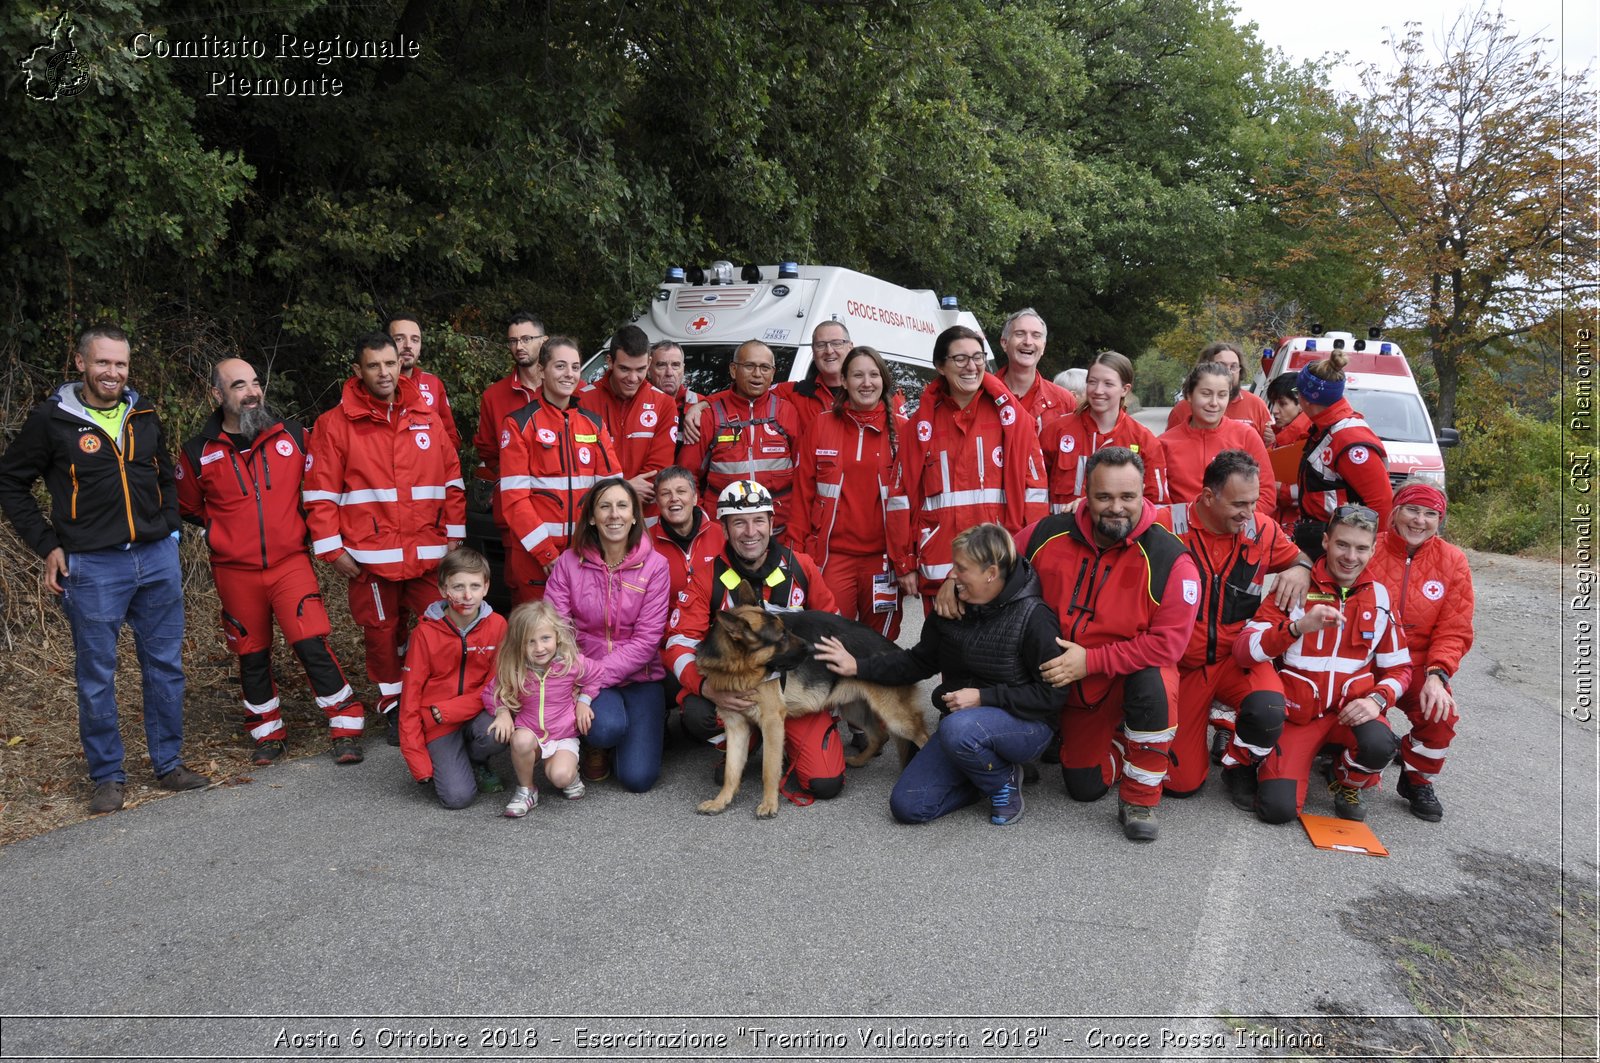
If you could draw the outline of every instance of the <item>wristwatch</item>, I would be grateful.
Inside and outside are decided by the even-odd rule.
[[[1375,689],[1366,696],[1378,705],[1380,713],[1386,711],[1389,707],[1389,702],[1387,696],[1383,691]]]
[[[1437,677],[1448,693],[1451,692],[1451,684],[1449,674],[1441,668],[1436,667],[1428,670],[1427,675]]]

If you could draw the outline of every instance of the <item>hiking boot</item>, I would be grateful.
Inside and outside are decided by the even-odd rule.
[[[505,787],[503,782],[497,773],[486,763],[474,764],[474,776],[478,792],[486,794],[499,793],[504,791]]]
[[[566,799],[570,801],[582,799],[585,796],[586,788],[584,780],[581,778],[576,779],[569,785],[560,789]]]
[[[181,764],[168,772],[158,777],[157,782],[161,788],[171,791],[183,791],[201,789],[211,785],[211,780],[190,770]]]
[[[1426,782],[1415,784],[1410,783],[1406,776],[1402,775],[1397,787],[1398,795],[1409,802],[1412,815],[1429,822],[1437,822],[1442,819],[1443,811],[1442,806],[1437,797],[1432,783]]]
[[[1210,755],[1212,763],[1216,765],[1222,765],[1224,756],[1231,742],[1233,736],[1231,732],[1221,728],[1216,728],[1213,732],[1210,748]]]
[[[1356,821],[1364,821],[1366,817],[1366,810],[1361,801],[1360,788],[1336,780],[1329,783],[1328,789],[1333,798],[1333,808],[1339,818]]]
[[[1224,767],[1221,776],[1224,788],[1233,804],[1242,810],[1249,811],[1254,809],[1258,787],[1257,768],[1255,764]]]
[[[106,781],[96,785],[88,807],[90,814],[100,814],[118,811],[124,807],[125,783],[117,781]]]
[[[580,779],[589,782],[600,782],[610,777],[611,772],[610,751],[595,746],[586,746],[583,751],[580,766]]]
[[[1153,841],[1157,839],[1159,830],[1154,807],[1135,805],[1119,800],[1119,817],[1125,837],[1131,841]]]
[[[286,753],[286,743],[282,740],[269,740],[258,743],[252,758],[252,764],[256,766],[269,766],[283,757]]]
[[[398,709],[397,707],[383,713],[386,727],[385,741],[390,746],[397,747],[401,746]]]
[[[538,804],[538,792],[536,788],[518,786],[514,792],[512,799],[505,805],[504,816],[510,818],[520,818],[527,815]]]
[[[332,740],[330,748],[331,754],[336,764],[344,765],[361,763],[364,759],[364,753],[359,742],[352,737],[341,737]]]
[[[992,811],[991,816],[991,824],[1003,826],[1014,823],[1022,818],[1024,811],[1024,801],[1022,791],[1023,773],[1021,765],[1014,765],[1007,782],[991,796]]]

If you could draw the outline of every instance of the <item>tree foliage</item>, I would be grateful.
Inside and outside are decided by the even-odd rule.
[[[1507,348],[1503,341],[1534,329],[1563,305],[1594,289],[1596,164],[1593,93],[1587,72],[1565,73],[1544,48],[1546,41],[1517,34],[1499,11],[1482,8],[1464,13],[1433,56],[1417,23],[1392,43],[1395,70],[1367,65],[1360,97],[1348,101],[1344,127],[1321,151],[1300,160],[1300,173],[1285,195],[1335,248],[1364,249],[1378,265],[1386,315],[1426,336],[1439,381],[1438,419],[1442,426],[1456,423],[1456,395],[1463,378]]]
[[[1215,282],[1278,253],[1261,250],[1275,207],[1258,180],[1319,122],[1303,75],[1281,66],[1213,0],[807,0],[786,4],[726,0],[674,6],[627,0],[386,0],[360,5],[300,0],[230,10],[196,0],[81,0],[68,14],[88,85],[80,95],[45,102],[28,96],[18,74],[3,84],[13,135],[0,144],[0,227],[14,251],[0,266],[12,306],[0,339],[43,378],[60,371],[73,329],[109,313],[197,383],[209,357],[235,349],[270,363],[303,408],[330,403],[352,337],[399,304],[423,310],[436,371],[474,387],[504,371],[497,324],[506,310],[525,305],[592,345],[632,313],[666,264],[792,257],[855,267],[902,283],[955,294],[985,317],[1031,302],[1051,321],[1055,360],[1112,345],[1136,352]],[[416,60],[286,59],[275,53],[283,34],[307,40],[386,41],[403,34],[421,46]],[[21,56],[50,38],[66,7],[25,2],[0,15],[4,53]],[[130,44],[139,33],[173,45],[198,39],[264,41],[264,58],[138,58]],[[340,77],[340,96],[231,96],[214,92],[217,70],[245,79]]]

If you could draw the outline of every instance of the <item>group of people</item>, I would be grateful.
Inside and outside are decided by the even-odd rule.
[[[1091,802],[1118,788],[1118,818],[1128,839],[1154,840],[1159,799],[1199,792],[1215,760],[1233,803],[1278,823],[1301,810],[1314,760],[1328,749],[1333,811],[1351,819],[1397,749],[1388,712],[1407,715],[1399,792],[1422,819],[1443,816],[1433,785],[1458,718],[1449,684],[1472,640],[1472,587],[1463,554],[1439,538],[1446,498],[1433,484],[1389,485],[1381,443],[1343,398],[1342,352],[1273,383],[1269,404],[1239,389],[1241,354],[1225,343],[1204,350],[1161,437],[1127,415],[1134,366],[1114,351],[1088,364],[1082,402],[1038,373],[1048,333],[1031,308],[1006,319],[1003,371],[990,373],[982,334],[956,325],[935,339],[932,379],[910,411],[883,357],[834,320],[816,327],[806,379],[777,384],[775,352],[757,340],[734,351],[726,390],[702,397],[686,388],[683,350],[626,325],[611,338],[603,376],[584,387],[578,344],[519,312],[506,325],[511,371],[482,394],[473,445],[505,551],[509,617],[489,607],[490,563],[467,546],[461,444],[445,383],[422,368],[420,318],[403,312],[356,342],[339,402],[308,429],[271,411],[258,371],[240,358],[213,367],[213,417],[171,457],[156,411],[128,386],[129,342],[118,329],[97,325],[78,339],[78,380],[41,403],[0,461],[0,506],[44,565],[74,627],[81,731],[98,813],[121,808],[126,778],[111,680],[119,627],[133,627],[144,679],[146,728],[159,785],[181,790],[209,783],[181,763],[183,677],[176,544],[180,518],[203,527],[258,765],[286,751],[270,656],[275,620],[326,715],[334,761],[360,763],[366,713],[332,650],[312,558],[344,575],[378,712],[412,775],[452,809],[504,787],[487,762],[508,749],[516,778],[505,813],[521,817],[538,803],[537,774],[570,800],[612,774],[630,792],[647,792],[659,777],[670,705],[689,736],[721,743],[720,713],[751,706],[753,691],[717,689],[695,667],[699,642],[742,587],[773,609],[828,609],[896,638],[905,601],[920,596],[926,620],[917,647],[861,660],[826,642],[817,655],[838,673],[896,685],[940,674],[934,702],[942,724],[894,786],[892,815],[916,823],[986,800],[994,824],[1016,823],[1039,758],[1058,760],[1068,795]],[[798,801],[833,798],[844,790],[846,725],[824,713],[787,721],[785,791]],[[1278,485],[1268,450],[1274,443],[1298,448],[1297,482]],[[30,493],[42,476],[53,501],[47,518]]]

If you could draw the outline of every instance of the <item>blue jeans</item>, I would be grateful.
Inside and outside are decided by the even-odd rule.
[[[589,745],[615,750],[613,769],[620,784],[631,792],[642,793],[651,789],[658,779],[661,768],[666,708],[662,682],[646,681],[605,689],[596,696],[592,704],[594,716],[587,738]]]
[[[1025,720],[997,707],[982,706],[955,711],[944,717],[937,731],[905,768],[891,792],[890,805],[893,818],[903,823],[926,823],[997,792],[1011,777],[1015,765],[1038,758],[1051,737],[1052,727],[1047,722]]]
[[[125,621],[132,628],[142,680],[144,721],[151,764],[158,777],[180,767],[185,683],[181,657],[184,628],[184,606],[176,540],[165,538],[154,542],[68,555],[62,602],[73,631],[80,734],[92,782],[126,781],[115,685],[118,635]]]

